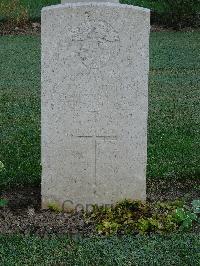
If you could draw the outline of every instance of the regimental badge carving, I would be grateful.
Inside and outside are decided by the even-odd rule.
[[[119,53],[120,49],[120,38],[118,32],[110,25],[105,21],[97,21],[89,20],[82,23],[77,28],[71,29],[70,36],[71,40],[76,47],[76,54],[79,58],[82,64],[89,69],[97,69],[102,67],[106,65],[111,59],[116,57]]]

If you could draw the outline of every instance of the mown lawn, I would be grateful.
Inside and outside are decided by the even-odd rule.
[[[148,179],[200,178],[200,140],[199,142],[200,117],[200,32],[160,32],[151,34],[150,47],[150,67],[149,90],[149,121],[148,144]],[[1,129],[0,162],[1,160],[6,168],[0,172],[0,188],[21,184],[39,184],[41,175],[40,156],[40,36],[6,36],[0,38],[0,119]]]
[[[0,247],[0,255],[1,265],[7,266],[16,265],[63,265],[84,266],[88,265],[103,266],[101,265],[107,266],[120,265],[118,266],[132,265],[161,266],[159,265],[172,266],[170,265],[183,266],[189,265],[198,266],[200,262],[200,240],[199,236],[192,234],[187,235],[177,235],[165,237],[156,236],[152,237],[140,237],[136,238],[130,237],[114,238],[116,237],[106,238],[92,238],[73,241],[66,238],[59,238],[43,239],[35,237],[9,236],[0,236],[0,243],[3,243]]]

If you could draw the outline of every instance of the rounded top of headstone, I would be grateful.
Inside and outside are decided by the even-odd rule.
[[[108,2],[115,3],[119,3],[119,0],[88,0],[90,1],[86,0],[61,0],[61,4],[70,3],[81,3],[79,2],[83,3],[82,2],[86,3],[91,2],[103,3]]]
[[[70,2],[65,2],[61,4],[48,6],[42,8],[42,12],[54,10],[61,10],[65,8],[70,8],[87,7],[100,7],[104,6],[107,7],[113,7],[124,9],[130,9],[134,10],[138,12],[146,13],[150,13],[150,9],[145,8],[131,5],[124,4],[120,4],[117,0],[111,0],[103,1],[101,0],[97,2],[97,0],[96,1],[96,2],[92,0],[89,1],[85,0],[73,0]]]

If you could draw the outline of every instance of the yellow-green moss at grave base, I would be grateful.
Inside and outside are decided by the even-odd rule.
[[[55,6],[47,7],[42,10],[42,203],[44,208],[53,202],[59,206],[74,207],[79,204],[83,206],[91,204],[111,204],[123,199],[128,198],[146,200],[147,131],[148,99],[149,45],[150,17],[149,10],[137,7],[112,3],[70,3]]]

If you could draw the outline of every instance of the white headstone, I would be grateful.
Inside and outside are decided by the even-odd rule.
[[[79,3],[59,5],[47,7],[42,10],[42,203],[44,208],[53,202],[61,206],[66,200],[73,208],[78,204],[85,206],[89,204],[110,204],[123,199],[128,198],[145,200],[146,196],[147,131],[148,98],[149,44],[150,18],[149,10],[133,6],[110,3]]]

